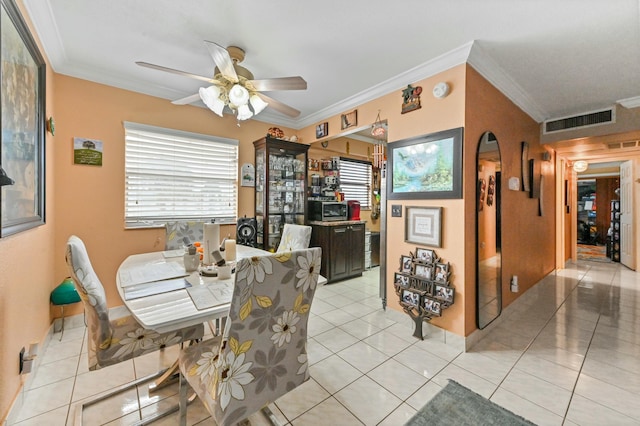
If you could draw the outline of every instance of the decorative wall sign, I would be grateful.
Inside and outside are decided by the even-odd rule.
[[[442,315],[442,310],[447,308],[453,304],[455,291],[450,282],[451,273],[449,264],[442,261],[433,250],[420,248],[416,248],[415,255],[401,255],[399,272],[394,273],[394,282],[395,290],[402,308],[414,321],[415,325],[413,337],[423,340],[422,323]]]
[[[421,108],[420,95],[422,92],[422,87],[418,86],[414,87],[408,84],[407,88],[402,91],[402,96],[403,100],[401,112],[403,114],[416,110]]]
[[[341,129],[344,130],[351,127],[356,126],[357,126],[357,110],[354,110],[354,111],[344,114],[341,115]]]
[[[0,29],[1,49],[0,90],[2,94],[0,104],[2,141],[0,143],[1,187],[0,202],[0,236],[6,236],[45,224],[45,123],[46,65],[14,0],[1,0],[1,22]]]
[[[246,187],[255,187],[255,169],[252,163],[244,163],[241,168],[241,186]]]
[[[328,122],[323,122],[325,123],[319,124],[316,127],[316,138],[319,139],[327,136],[328,134]]]
[[[102,166],[103,156],[103,142],[99,140],[81,138],[75,137],[73,141],[74,147],[74,164]]]

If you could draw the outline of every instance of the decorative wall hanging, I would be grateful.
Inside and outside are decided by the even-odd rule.
[[[405,241],[410,243],[421,244],[434,247],[442,247],[441,237],[442,221],[442,207],[414,207],[406,206]]]
[[[356,126],[357,126],[357,110],[352,111],[352,112],[344,114],[341,115],[341,129],[344,130],[351,127]]]
[[[318,124],[316,127],[316,138],[319,139],[327,136],[328,134],[328,122],[324,122],[326,123]]]
[[[522,191],[529,192],[531,188],[530,187],[529,164],[528,160],[529,154],[528,155],[529,147],[527,142],[523,141],[521,144],[521,171]]]
[[[375,121],[372,127],[371,131],[371,135],[377,139],[382,140],[386,139],[386,128],[380,117],[380,110],[378,110],[378,113]]]
[[[451,271],[449,263],[444,263],[433,250],[420,248],[416,248],[415,256],[412,252],[409,256],[401,255],[399,272],[394,273],[394,281],[395,291],[398,296],[401,307],[413,320],[415,325],[413,337],[423,340],[423,333],[422,329],[423,321],[429,321],[434,317],[442,316],[442,311],[453,304],[455,291],[450,282]]]
[[[489,177],[489,183],[487,193],[487,206],[492,206],[493,204],[494,195],[495,189],[495,178],[492,174]]]
[[[252,163],[244,163],[241,168],[241,186],[246,187],[255,187],[255,169]]]
[[[0,102],[1,126],[2,138],[0,150],[1,156],[2,182],[0,199],[1,237],[6,236],[45,224],[45,123],[46,65],[14,0],[1,0],[1,21],[0,30],[1,48],[0,90],[2,94]]]
[[[99,140],[81,138],[75,137],[73,141],[74,147],[74,164],[102,166],[103,156],[103,142]]]
[[[387,186],[388,190],[388,199],[451,199],[462,198],[462,145],[463,127],[444,131],[403,140],[388,145],[388,168],[391,172],[391,184]]]
[[[403,114],[416,110],[421,108],[420,95],[422,92],[422,87],[418,86],[414,87],[408,84],[407,88],[402,91],[402,96],[403,100],[401,112]]]

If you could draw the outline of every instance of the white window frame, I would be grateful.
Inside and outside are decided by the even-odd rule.
[[[372,163],[368,161],[357,160],[349,158],[340,157],[340,186],[341,190],[344,194],[346,201],[352,200],[356,200],[360,202],[360,206],[362,210],[368,210],[372,208],[371,180],[372,178]]]
[[[239,144],[237,140],[124,121],[125,141],[125,185],[124,216],[126,228],[155,227],[164,225],[167,221],[184,220],[197,220],[208,221],[215,218],[217,224],[236,223],[238,199],[238,154]]]

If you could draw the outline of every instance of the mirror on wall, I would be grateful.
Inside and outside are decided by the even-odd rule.
[[[477,295],[476,304],[477,326],[480,330],[484,328],[500,315],[502,308],[502,269],[501,246],[501,160],[498,142],[494,134],[490,132],[485,132],[479,142],[477,152],[477,164],[476,231],[476,283]]]

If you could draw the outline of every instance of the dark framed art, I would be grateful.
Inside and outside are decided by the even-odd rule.
[[[430,264],[434,262],[434,251],[430,249],[416,248],[416,259],[418,262],[426,264]]]
[[[442,228],[442,207],[425,207],[407,206],[405,217],[405,242],[437,247],[442,247],[442,242],[441,230]]]
[[[463,129],[462,127],[403,140],[388,145],[388,168],[392,174],[388,188],[388,199],[453,199],[462,198],[462,147]]]
[[[0,122],[2,127],[2,142],[0,146],[0,164],[3,178],[0,188],[0,205],[1,227],[0,236],[6,236],[45,224],[45,157],[45,103],[46,65],[14,0],[1,0],[1,22],[0,26],[1,52]]]
[[[409,290],[403,289],[402,292],[401,297],[401,301],[406,304],[411,306],[418,307],[420,304],[420,294]]]
[[[324,137],[328,135],[328,122],[323,122],[325,123],[319,124],[316,127],[316,138],[319,139]]]
[[[522,190],[526,192],[530,192],[530,187],[529,162],[529,144],[525,141],[521,141],[521,172]]]
[[[350,112],[345,114],[341,114],[341,130],[343,130],[347,129],[351,127],[357,126],[357,110],[354,110]]]
[[[410,281],[410,277],[407,275],[402,274],[398,273],[394,273],[394,283],[399,286],[405,288],[409,288]]]

